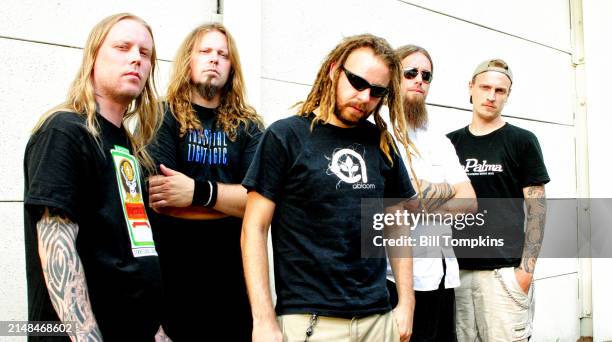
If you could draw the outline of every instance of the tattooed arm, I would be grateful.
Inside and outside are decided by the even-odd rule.
[[[545,190],[544,185],[524,187],[523,190],[527,210],[524,247],[523,250],[521,263],[515,271],[517,279],[523,290],[527,292],[531,284],[536,263],[541,247],[544,235],[544,231],[546,215],[546,207]]]
[[[38,243],[38,249],[45,280],[51,301],[61,321],[71,321],[76,323],[77,335],[70,337],[76,341],[102,341],[102,336],[92,311],[83,266],[76,250],[76,239],[79,229],[78,225],[66,218],[50,214],[48,208],[37,223]]]
[[[477,210],[477,204],[475,192],[469,181],[462,182],[452,185],[446,182],[438,183],[433,183],[423,180],[419,180],[420,187],[422,194],[423,207],[429,212],[459,213],[474,212]],[[413,199],[413,204],[417,203],[419,199]]]

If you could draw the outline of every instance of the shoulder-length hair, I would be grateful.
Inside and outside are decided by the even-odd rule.
[[[220,91],[220,105],[216,108],[217,116],[217,125],[226,132],[231,140],[235,140],[238,128],[241,124],[248,126],[251,121],[263,129],[263,121],[254,108],[248,104],[246,100],[244,80],[239,56],[236,44],[232,36],[224,26],[218,23],[206,23],[197,27],[189,33],[180,46],[176,55],[172,72],[166,96],[166,102],[179,124],[180,137],[184,135],[189,129],[198,129],[202,127],[192,106],[191,91],[194,87],[191,77],[191,59],[195,46],[207,33],[215,31],[222,33],[227,38],[228,53],[231,66],[230,74],[227,81]]]
[[[86,118],[86,129],[95,139],[99,141],[100,128],[96,118],[97,107],[95,99],[93,76],[94,65],[100,48],[113,26],[121,20],[133,20],[143,25],[153,37],[152,29],[144,20],[137,16],[129,13],[119,13],[107,17],[94,26],[90,33],[83,50],[83,60],[75,78],[71,84],[65,101],[59,105],[46,112],[39,120],[33,129],[33,133],[39,130],[51,116],[60,111],[71,111]],[[132,101],[123,117],[124,128],[127,134],[134,153],[142,165],[151,173],[154,169],[154,162],[145,148],[153,138],[157,130],[161,126],[163,114],[157,100],[157,94],[154,77],[156,68],[156,51],[154,42],[151,54],[151,70],[142,92]],[[133,134],[126,126],[126,121],[135,118],[139,119]]]

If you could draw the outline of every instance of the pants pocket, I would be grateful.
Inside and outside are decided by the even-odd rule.
[[[501,268],[494,271],[496,277],[499,281],[503,290],[510,299],[523,309],[527,310],[529,307],[529,295],[524,292],[520,286],[516,278],[513,267],[504,267],[506,268]]]
[[[512,341],[527,341],[529,334],[529,333],[526,323],[521,324],[517,324],[512,327],[513,338]]]

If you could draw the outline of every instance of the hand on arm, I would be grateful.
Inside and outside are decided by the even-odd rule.
[[[68,219],[53,215],[45,208],[45,212],[37,224],[38,244],[38,249],[45,280],[51,301],[60,319],[65,322],[69,321],[76,322],[78,336],[71,336],[72,340],[102,341],[102,336],[92,311],[83,266],[76,250],[76,240],[79,227]]]
[[[255,191],[250,191],[248,196],[242,229],[241,241],[242,253],[246,284],[251,305],[253,318],[253,329],[252,338],[253,342],[282,342],[282,334],[276,320],[270,290],[267,245],[268,232],[275,208],[275,203]]]
[[[157,212],[167,215],[186,219],[203,220],[217,219],[229,216],[242,217],[244,213],[247,197],[246,189],[241,184],[229,184],[217,183],[217,198],[213,209],[204,206],[192,205],[195,186],[194,180],[184,174],[161,165],[160,168],[163,174],[149,177],[149,202],[151,207]]]
[[[532,281],[536,263],[541,247],[544,235],[545,222],[546,218],[546,202],[544,185],[524,187],[523,192],[527,210],[524,246],[522,256],[521,263],[515,271],[516,277],[522,289],[527,293]]]

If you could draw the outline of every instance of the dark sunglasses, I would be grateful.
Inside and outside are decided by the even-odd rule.
[[[354,74],[349,71],[342,65],[342,70],[343,70],[348,80],[352,87],[358,91],[362,91],[369,88],[370,90],[370,96],[377,98],[381,98],[388,94],[389,90],[385,87],[370,84],[370,83],[361,77]]]
[[[410,68],[412,69],[407,69],[403,70],[403,74],[405,78],[410,80],[415,78],[419,74],[419,70],[416,68]],[[431,82],[433,78],[433,75],[431,71],[420,70],[422,71],[420,71],[422,78],[422,80],[427,83]]]

